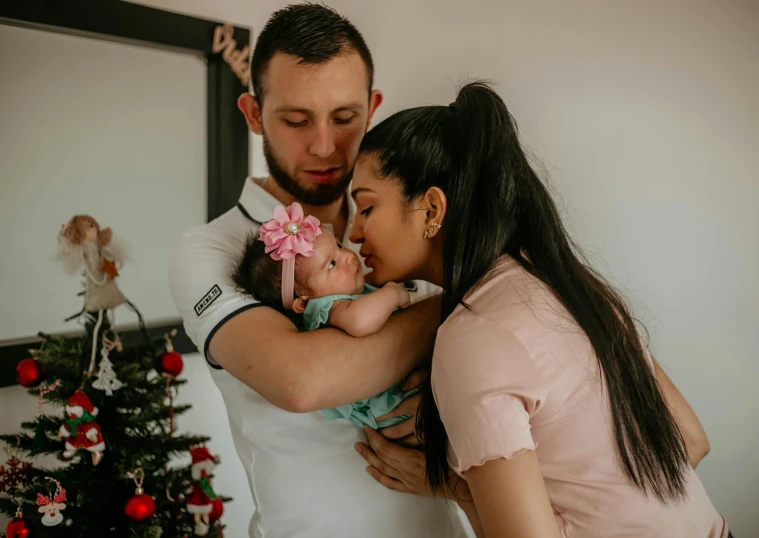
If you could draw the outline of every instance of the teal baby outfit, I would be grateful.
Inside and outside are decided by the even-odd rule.
[[[409,419],[411,415],[405,414],[378,422],[376,418],[388,413],[396,407],[406,398],[418,392],[419,388],[409,391],[403,391],[398,384],[382,393],[367,399],[322,411],[327,420],[348,419],[354,424],[360,427],[367,425],[374,429],[389,427]],[[379,289],[365,283],[362,295],[333,295],[309,300],[303,314],[303,320],[306,331],[315,330],[327,324],[330,311],[336,300],[354,300]]]

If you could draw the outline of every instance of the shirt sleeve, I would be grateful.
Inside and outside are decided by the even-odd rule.
[[[511,458],[526,450],[534,450],[536,446],[531,434],[530,419],[545,402],[545,385],[537,368],[520,341],[506,329],[492,325],[471,315],[465,315],[441,326],[433,358],[431,379],[434,397],[449,439],[449,460],[453,469],[462,476],[470,468],[498,458]]]
[[[339,300],[353,300],[355,297],[348,295],[333,295],[323,297],[310,299],[307,304],[303,314],[304,325],[307,331],[315,330],[328,324],[330,312],[335,302]]]
[[[202,228],[187,231],[182,237],[172,253],[169,265],[169,284],[175,304],[183,320],[184,327],[189,337],[206,358],[210,365],[215,368],[220,368],[208,352],[209,343],[216,331],[228,320],[242,312],[260,305],[258,301],[237,291],[229,276],[235,260],[234,255],[227,253],[227,249],[219,248],[218,238],[214,244],[214,239],[204,233]]]

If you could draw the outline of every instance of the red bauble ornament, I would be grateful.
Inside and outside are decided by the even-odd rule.
[[[148,519],[154,515],[156,508],[155,503],[151,496],[144,494],[139,494],[130,498],[126,504],[124,509],[127,516],[136,521],[142,521]]]
[[[212,503],[212,509],[209,515],[209,518],[211,522],[217,521],[222,517],[224,509],[222,500],[220,498],[216,498]]]
[[[159,364],[159,369],[163,374],[172,378],[175,378],[179,376],[183,369],[183,360],[181,355],[174,351],[168,351],[160,357]]]
[[[7,526],[5,531],[7,538],[32,538],[34,534],[31,522],[28,519],[16,517],[16,518],[11,519]]]
[[[25,387],[30,388],[39,385],[45,377],[45,373],[43,365],[36,358],[28,358],[19,362],[16,368],[17,379],[18,383]]]

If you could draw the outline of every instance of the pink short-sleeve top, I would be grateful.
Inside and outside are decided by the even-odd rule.
[[[510,458],[526,450],[535,450],[557,521],[565,538],[727,538],[727,525],[713,506],[694,470],[688,469],[686,500],[664,504],[652,495],[648,497],[629,480],[618,456],[609,401],[597,360],[586,335],[548,288],[507,255],[466,299],[472,310],[459,306],[439,329],[433,360],[431,380],[435,399],[449,438],[449,460],[454,470],[464,478],[468,469],[496,458]]]

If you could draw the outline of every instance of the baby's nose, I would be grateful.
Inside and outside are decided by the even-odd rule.
[[[358,258],[356,254],[351,251],[347,249],[345,249],[345,260],[346,264],[350,265],[354,265],[358,263]]]

